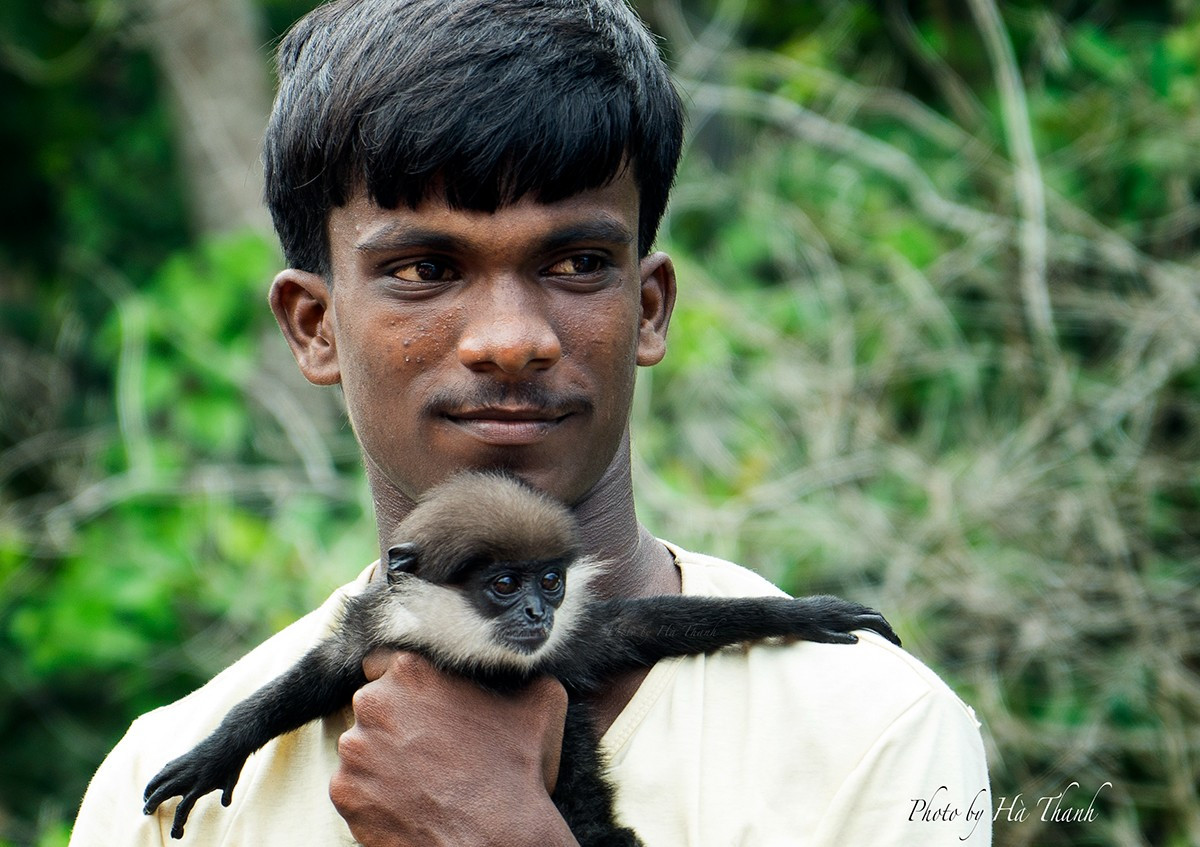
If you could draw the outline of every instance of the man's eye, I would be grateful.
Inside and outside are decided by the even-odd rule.
[[[549,275],[578,275],[595,273],[603,267],[603,260],[597,255],[583,255],[573,256],[555,263],[546,270]]]
[[[391,275],[403,281],[416,282],[434,282],[451,280],[455,278],[454,272],[448,263],[432,260],[423,260],[403,265],[395,269]]]

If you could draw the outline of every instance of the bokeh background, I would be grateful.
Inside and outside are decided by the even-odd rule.
[[[635,472],[642,518],[664,538],[751,565],[793,592],[836,591],[884,608],[911,650],[947,678],[984,721],[995,798],[1022,796],[1027,819],[996,821],[997,845],[1200,845],[1200,366],[1200,9],[1194,0],[813,0],[643,0],[640,8],[661,38],[691,110],[685,161],[659,244],[675,256],[682,288],[667,361],[642,375],[635,413]],[[312,0],[17,0],[0,5],[0,793],[0,845],[62,845],[89,775],[136,714],[184,694],[357,573],[373,556],[373,527],[356,450],[337,395],[300,379],[264,302],[279,256],[259,202],[258,145],[271,93],[270,45]],[[1098,790],[1092,822],[1043,822],[1036,802],[1078,782],[1064,806],[1084,808]]]

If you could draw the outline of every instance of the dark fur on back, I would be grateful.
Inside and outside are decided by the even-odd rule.
[[[460,474],[431,490],[393,533],[392,543],[414,542],[420,550],[420,562],[415,573],[423,579],[440,584],[456,582],[465,568],[485,555],[495,561],[567,561],[578,557],[579,540],[575,522],[564,506],[509,475],[473,472]]]

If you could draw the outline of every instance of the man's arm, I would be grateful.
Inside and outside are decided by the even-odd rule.
[[[341,737],[338,747],[341,763],[330,784],[331,800],[363,847],[421,847],[491,845],[567,847],[577,844],[549,797],[557,776],[567,699],[564,688],[554,679],[539,679],[511,697],[495,695],[467,680],[443,673],[412,653],[378,651],[363,664],[369,683],[354,696],[355,726]]]

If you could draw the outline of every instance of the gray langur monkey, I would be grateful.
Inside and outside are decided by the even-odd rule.
[[[373,580],[362,593],[349,599],[337,631],[309,651],[294,666],[233,708],[214,732],[186,754],[168,763],[146,787],[144,812],[151,815],[167,799],[180,795],[170,835],[181,839],[189,813],[200,797],[219,788],[226,807],[247,757],[275,737],[345,707],[366,680],[361,664],[370,651],[385,646],[415,651],[442,669],[463,675],[494,691],[514,691],[539,674],[559,678],[570,695],[559,772],[552,798],[580,845],[640,845],[636,835],[615,821],[612,788],[606,780],[596,738],[581,697],[596,692],[617,673],[651,666],[661,658],[709,652],[735,643],[777,637],[843,644],[856,642],[852,629],[871,629],[896,644],[901,642],[880,613],[830,596],[722,598],[671,595],[630,599],[600,599],[588,586],[603,564],[581,554],[577,525],[567,508],[509,475],[467,471],[430,490],[397,529],[387,553],[386,580]]]

